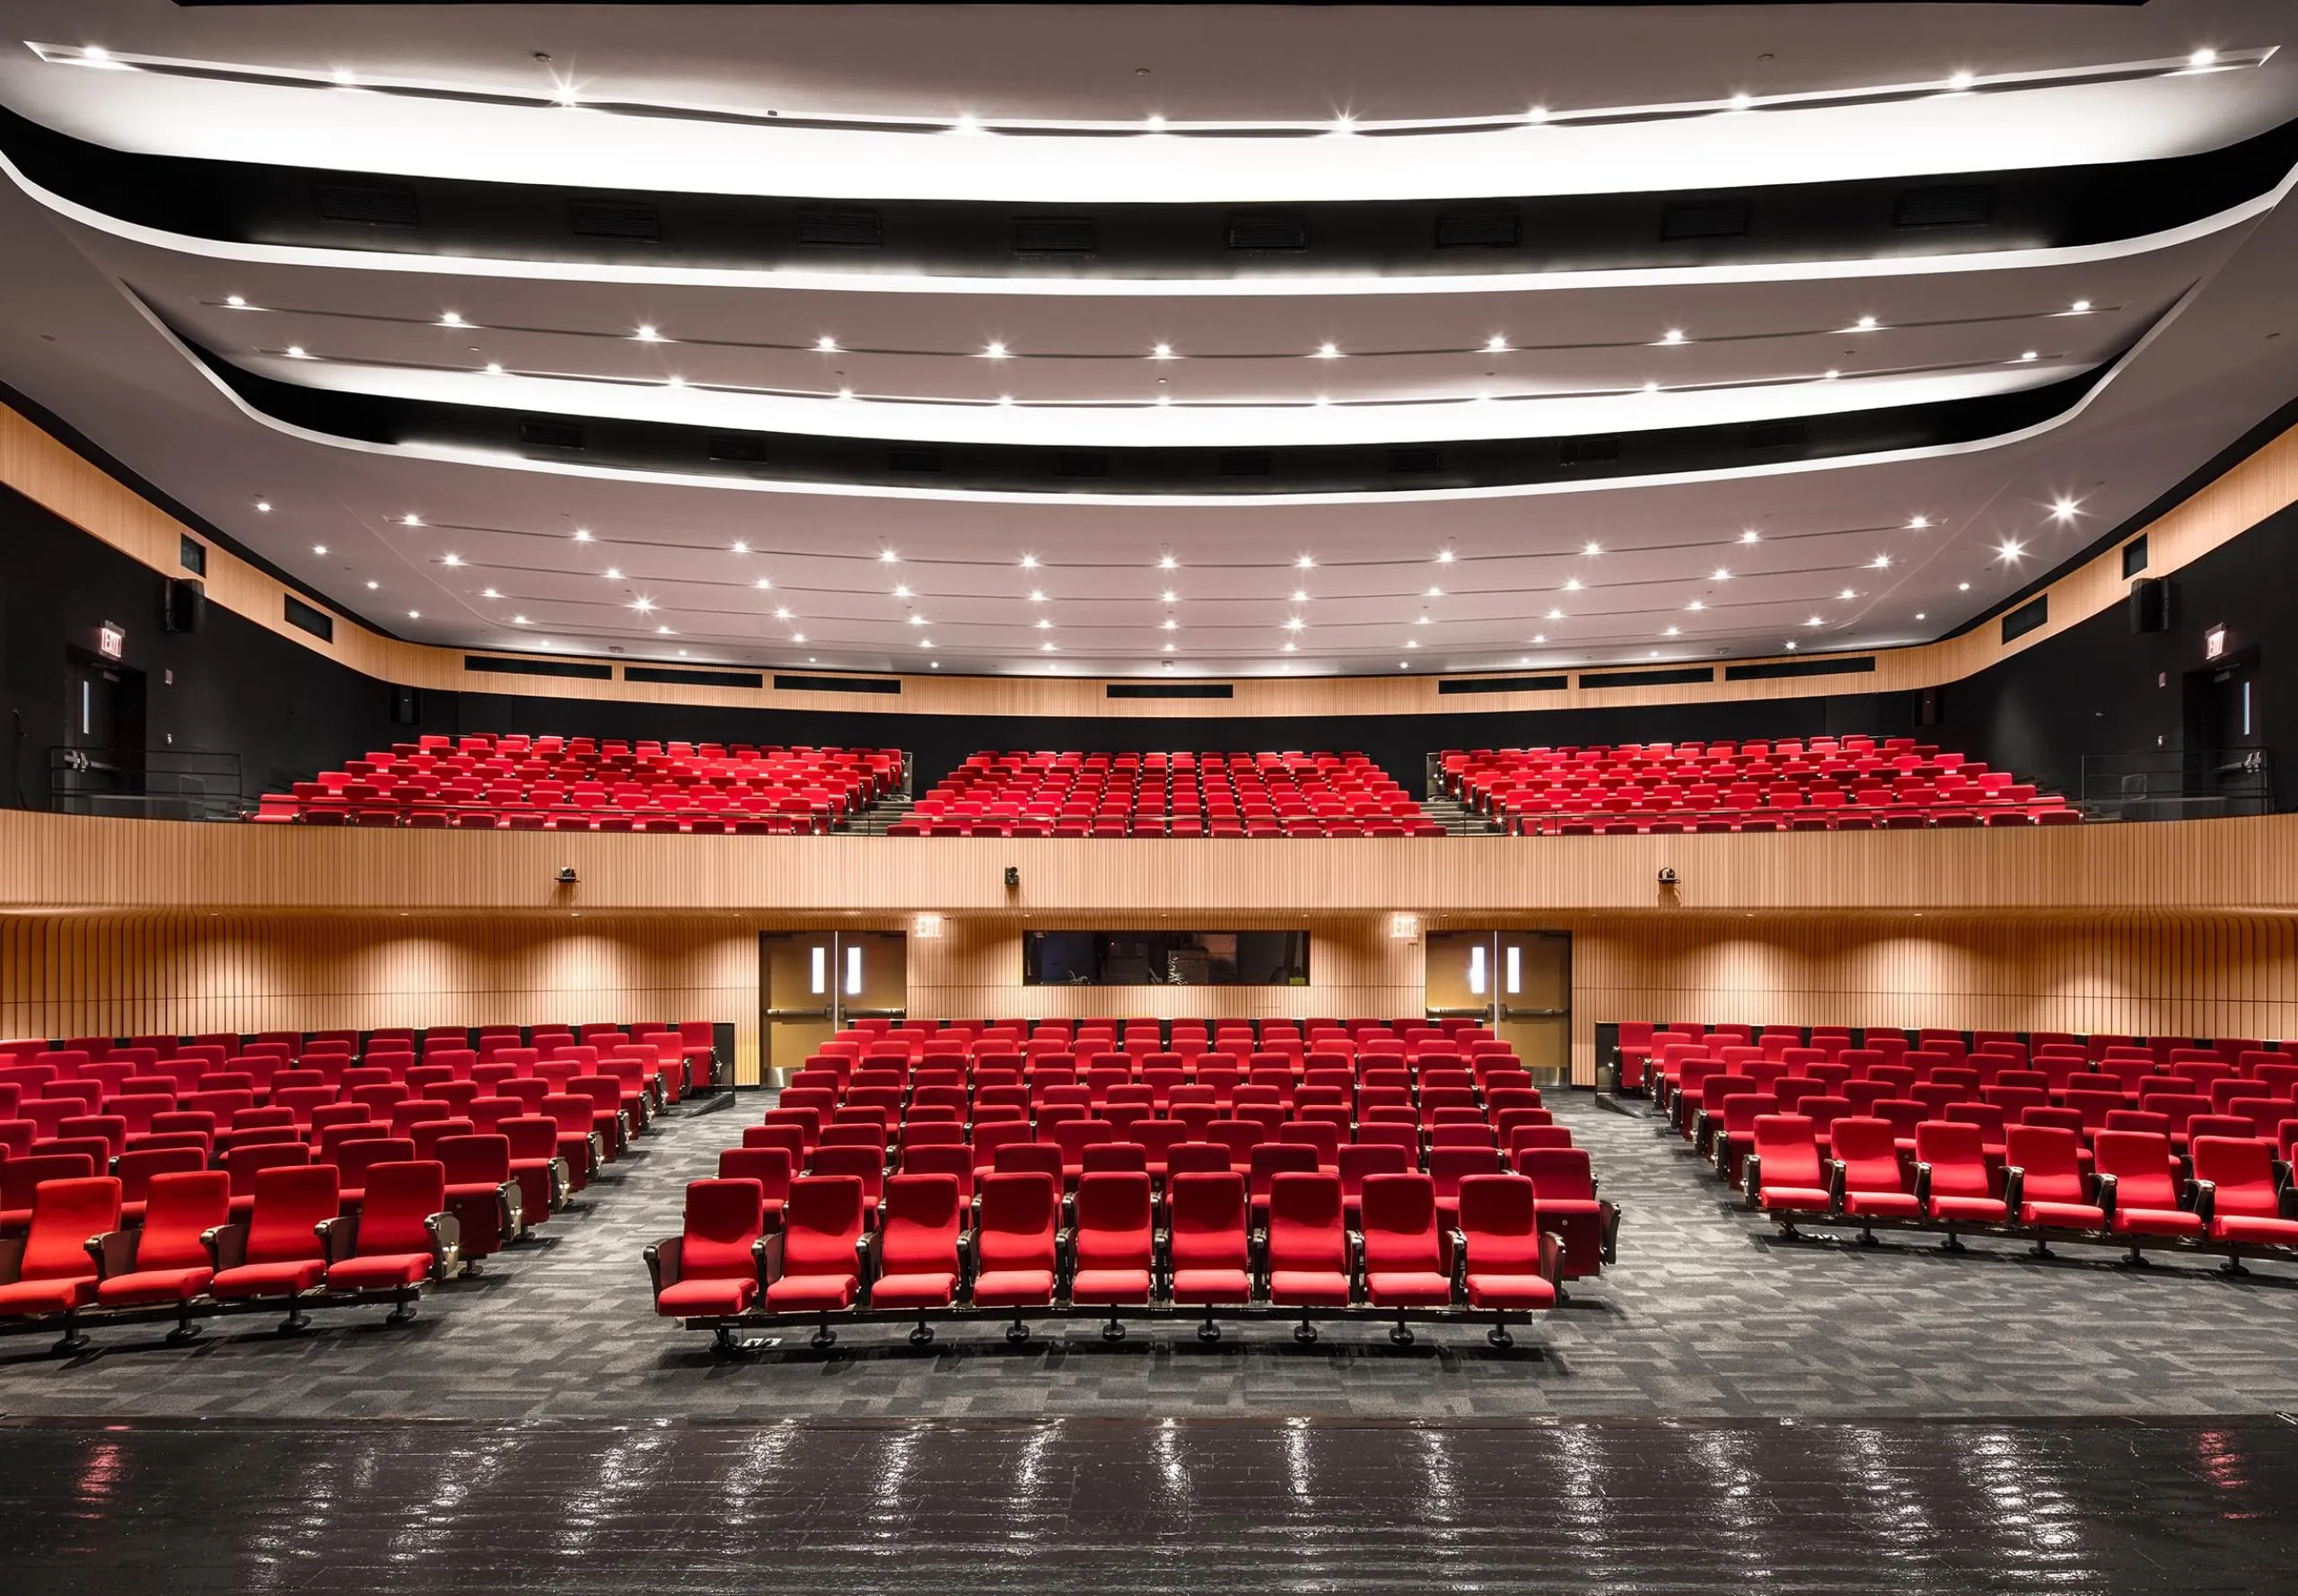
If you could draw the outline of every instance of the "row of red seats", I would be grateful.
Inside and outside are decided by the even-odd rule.
[[[1907,739],[1849,738],[1729,743],[1447,750],[1437,758],[1438,776],[1448,795],[1513,833],[1554,834],[1872,829],[2079,823],[2082,816],[2061,799],[1966,758]]]
[[[1620,1091],[1652,1091],[1664,1099],[1667,1083],[1651,1085],[1646,1076],[1668,1057],[1719,1056],[1725,1048],[1752,1048],[1759,1056],[1779,1060],[1792,1048],[1810,1048],[1829,1060],[1854,1048],[1881,1051],[1888,1062],[1896,1062],[1912,1048],[1945,1056],[1959,1065],[1980,1054],[1978,1067],[1990,1069],[1987,1059],[2010,1057],[2024,1063],[2065,1057],[2098,1064],[2110,1055],[2151,1057],[2164,1073],[2181,1056],[2198,1062],[2214,1057],[2229,1066],[2239,1066],[2246,1054],[2282,1050],[2281,1043],[2239,1038],[2144,1037],[2099,1033],[1829,1026],[1817,1027],[1621,1023],[1611,1064]]]
[[[89,1064],[138,1064],[145,1074],[164,1074],[186,1082],[197,1079],[198,1060],[211,1067],[267,1057],[301,1064],[308,1054],[316,1067],[329,1055],[378,1055],[377,1063],[422,1048],[426,1063],[434,1052],[451,1057],[469,1048],[486,1059],[507,1048],[531,1048],[545,1057],[558,1048],[578,1046],[617,1047],[637,1040],[684,1059],[683,1074],[691,1087],[709,1087],[716,1079],[714,1027],[710,1022],[683,1022],[671,1024],[584,1023],[578,1026],[407,1027],[310,1031],[274,1030],[253,1033],[151,1034],[122,1038],[99,1036],[0,1040],[0,1064],[28,1062],[45,1052],[81,1054]]]
[[[1851,1223],[1872,1243],[1875,1226],[1944,1230],[1949,1248],[1959,1250],[1958,1231],[2030,1239],[2043,1256],[2052,1240],[2101,1242],[2127,1248],[2135,1263],[2151,1248],[2223,1253],[2228,1272],[2243,1273],[2239,1254],[2246,1250],[2298,1260],[2298,1194],[2292,1190],[2289,1166],[2258,1138],[2199,1136],[2191,1140],[2187,1162],[2175,1155],[2170,1136],[2153,1130],[2102,1129],[2087,1150],[2071,1129],[2022,1124],[2008,1131],[2001,1166],[1990,1162],[1978,1126],[1928,1120],[1916,1126],[1912,1161],[1903,1154],[1889,1120],[1857,1116],[1835,1119],[1823,1160],[1811,1118],[1794,1113],[1757,1117],[1742,1179],[1750,1206],[1770,1214],[1791,1236],[1798,1223]]]
[[[24,1235],[0,1239],[0,1329],[60,1324],[59,1354],[87,1346],[86,1326],[173,1318],[172,1343],[192,1339],[202,1314],[285,1309],[287,1329],[303,1328],[309,1309],[389,1302],[390,1323],[406,1323],[425,1283],[451,1278],[461,1266],[463,1235],[446,1164],[408,1157],[368,1165],[356,1201],[346,1204],[335,1165],[322,1163],[267,1169],[256,1177],[243,1217],[234,1218],[230,1176],[222,1171],[187,1170],[152,1176],[139,1224],[122,1226],[123,1181],[118,1176],[78,1174],[42,1179],[33,1191]]]
[[[1281,1054],[1299,1062],[1312,1051],[1343,1060],[1401,1056],[1409,1065],[1424,1055],[1473,1057],[1508,1050],[1489,1030],[1463,1019],[1443,1022],[1311,1019],[1302,1022],[1107,1020],[912,1022],[898,1027],[881,1022],[838,1032],[817,1055],[875,1065],[1023,1060],[1064,1054],[1081,1063],[1107,1054],[1136,1059],[1173,1057],[1187,1061],[1217,1051],[1244,1060],[1258,1053]]]
[[[1206,837],[1443,835],[1443,829],[1384,771],[1362,754],[1099,755],[1012,752],[976,754],[936,785],[889,834],[919,836]]]
[[[549,829],[823,831],[902,785],[904,757],[893,750],[643,742],[473,735],[456,740],[433,736],[376,751],[280,794],[265,794],[254,820],[270,822]]]
[[[1373,1174],[1363,1183],[1358,1225],[1348,1225],[1338,1174],[1286,1171],[1272,1179],[1264,1223],[1250,1225],[1245,1178],[1231,1170],[1172,1174],[1161,1216],[1145,1171],[1097,1171],[1083,1176],[1067,1208],[1056,1177],[1039,1170],[987,1174],[968,1205],[950,1173],[901,1173],[890,1178],[873,1228],[862,1180],[854,1175],[807,1174],[791,1182],[776,1230],[767,1228],[763,1186],[749,1178],[696,1181],[689,1188],[684,1231],[645,1249],[660,1313],[712,1329],[725,1347],[741,1328],[786,1316],[814,1319],[816,1348],[835,1343],[834,1322],[914,1319],[913,1345],[934,1338],[929,1319],[1009,1318],[1008,1339],[1025,1341],[1031,1314],[1105,1318],[1104,1338],[1121,1339],[1126,1317],[1201,1316],[1200,1338],[1219,1339],[1219,1318],[1297,1316],[1296,1339],[1316,1340],[1315,1320],[1394,1314],[1393,1340],[1411,1342],[1410,1320],[1490,1316],[1493,1345],[1512,1345],[1508,1324],[1554,1304],[1559,1241],[1542,1226],[1531,1179],[1496,1172],[1462,1180],[1455,1222],[1440,1229],[1435,1182],[1425,1173]]]

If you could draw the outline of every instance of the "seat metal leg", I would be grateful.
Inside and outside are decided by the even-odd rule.
[[[1304,1345],[1314,1343],[1318,1338],[1317,1329],[1308,1317],[1304,1315],[1301,1321],[1294,1329],[1293,1332],[1294,1339],[1299,1343]]]
[[[1007,1326],[1004,1334],[1009,1343],[1017,1346],[1026,1342],[1030,1337],[1031,1331],[1024,1320],[1017,1314],[1013,1322]]]
[[[412,1322],[417,1316],[417,1306],[412,1293],[403,1288],[396,1293],[393,1310],[386,1318],[386,1325],[399,1326]]]
[[[51,1351],[57,1355],[66,1355],[84,1350],[90,1344],[90,1339],[79,1325],[75,1312],[67,1311],[65,1316],[61,1337]]]
[[[817,1351],[828,1350],[837,1341],[837,1333],[829,1327],[829,1320],[825,1318],[819,1322],[815,1334],[810,1339],[810,1345]]]
[[[1488,1343],[1495,1348],[1505,1349],[1513,1346],[1513,1338],[1508,1329],[1504,1314],[1496,1314],[1495,1321],[1487,1337]]]
[[[1197,1330],[1197,1335],[1200,1341],[1209,1344],[1218,1342],[1222,1337],[1222,1329],[1209,1312],[1207,1317]]]
[[[1120,1320],[1112,1316],[1103,1327],[1101,1332],[1102,1338],[1105,1342],[1115,1343],[1125,1339],[1127,1333],[1126,1328]]]
[[[925,1346],[934,1339],[934,1333],[921,1312],[917,1324],[909,1331],[908,1339],[912,1346]]]

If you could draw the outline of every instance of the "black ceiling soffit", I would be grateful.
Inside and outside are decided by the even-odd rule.
[[[1078,448],[883,440],[792,433],[730,433],[721,428],[517,410],[346,392],[285,382],[245,371],[177,332],[197,358],[255,410],[280,423],[347,441],[409,448],[441,448],[624,471],[748,481],[1047,495],[1123,494],[1248,497],[1283,494],[1400,493],[1591,481],[1666,474],[1715,472],[1979,442],[2048,422],[2072,408],[2112,369],[2112,360],[2074,378],[2013,393],[1751,424],[1734,423],[1590,435],[1258,448]]]
[[[121,152],[78,140],[0,109],[0,145],[31,181],[110,217],[178,234],[224,242],[562,263],[757,270],[829,269],[1048,279],[1110,276],[1188,279],[1289,275],[1373,272],[1396,276],[1706,267],[2084,246],[2142,236],[2207,217],[2269,191],[2298,161],[2298,121],[2213,152],[2152,162],[1668,193],[1232,206],[1200,204],[1023,206],[988,202],[870,201],[622,191],[370,174]]]

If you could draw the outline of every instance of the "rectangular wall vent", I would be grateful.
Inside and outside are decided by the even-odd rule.
[[[1645,686],[1675,686],[1713,682],[1715,671],[1711,666],[1627,671],[1581,672],[1577,684],[1583,688],[1615,688]]]
[[[666,685],[759,688],[764,685],[762,674],[703,671],[670,667],[630,665],[623,669],[624,680]]]
[[[718,461],[756,464],[766,464],[769,458],[768,445],[765,439],[737,434],[712,434],[707,439],[708,459]]]
[[[2004,615],[2001,623],[2001,641],[2006,644],[2042,627],[2048,623],[2048,594],[2043,594]]]
[[[638,242],[659,242],[662,235],[658,208],[650,202],[621,200],[569,200],[565,209],[569,232],[578,237]]]
[[[1894,225],[1901,229],[1984,225],[1990,220],[1995,190],[1989,185],[1950,185],[1910,189],[1900,191],[1895,205]]]
[[[1110,683],[1105,686],[1105,697],[1110,699],[1231,699],[1234,696],[1232,683]]]
[[[292,595],[284,595],[284,615],[287,623],[327,641],[332,642],[333,617]]]
[[[1876,658],[1871,656],[1828,656],[1792,661],[1768,662],[1725,666],[1726,681],[1777,680],[1845,674],[1871,673],[1876,670]]]
[[[1438,690],[1440,695],[1554,691],[1566,690],[1569,680],[1564,674],[1540,676],[1478,677],[1439,680]]]
[[[2121,562],[2122,574],[2126,579],[2136,577],[2148,566],[2149,556],[2147,534],[2142,533],[2123,547]],[[190,562],[186,559],[185,564],[189,566]]]
[[[1621,441],[1618,435],[1596,435],[1564,439],[1559,444],[1558,456],[1561,465],[1569,466],[1618,461],[1621,453]]]
[[[895,447],[889,450],[888,460],[890,470],[901,473],[938,473],[946,469],[945,457],[940,450],[922,447]]]
[[[1671,205],[1664,211],[1660,235],[1664,241],[1744,236],[1749,229],[1749,207],[1743,201]]]
[[[1302,251],[1310,246],[1307,223],[1297,217],[1268,215],[1241,215],[1229,218],[1226,229],[1226,244],[1230,250],[1250,251]]]
[[[900,680],[858,677],[776,674],[773,679],[773,688],[778,691],[807,691],[857,694],[898,695],[903,690]]]
[[[1014,218],[1013,224],[1013,251],[1017,255],[1091,255],[1098,250],[1098,226],[1091,218],[1049,216]]]
[[[875,210],[835,210],[817,209],[797,211],[794,219],[796,242],[803,246],[855,249],[876,249],[882,246],[882,217]]]
[[[183,568],[196,575],[204,577],[206,574],[206,547],[189,535],[181,535],[180,539],[179,560]]]
[[[518,424],[519,438],[522,445],[557,450],[583,450],[585,446],[584,430],[579,424],[556,419],[522,418]]]
[[[369,185],[323,183],[313,186],[313,202],[320,216],[325,222],[362,226],[416,227],[419,222],[418,202],[413,189]]]
[[[464,662],[466,671],[485,673],[531,675],[567,679],[609,680],[612,679],[612,667],[607,664],[529,657],[503,657],[467,655]]]
[[[1521,239],[1521,217],[1514,211],[1482,210],[1439,213],[1434,223],[1434,241],[1437,248],[1514,248]]]

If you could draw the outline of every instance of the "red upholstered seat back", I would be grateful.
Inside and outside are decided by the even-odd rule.
[[[904,1172],[886,1181],[884,1214],[881,1223],[880,1255],[885,1273],[957,1273],[961,1207],[956,1178],[948,1174]]]
[[[1171,1229],[1169,1244],[1171,1265],[1176,1269],[1244,1269],[1248,1257],[1246,1184],[1243,1175],[1224,1169],[1219,1171],[1175,1172],[1170,1177],[1167,1190]]]
[[[1346,1268],[1346,1238],[1343,1222],[1343,1199],[1338,1176],[1318,1173],[1279,1173],[1271,1183],[1267,1258],[1271,1269],[1332,1271]]]
[[[324,1257],[314,1226],[338,1215],[340,1199],[337,1168],[329,1163],[267,1168],[253,1175],[252,1201],[245,1258],[249,1265],[303,1261]]]
[[[136,1267],[141,1271],[206,1267],[210,1259],[202,1240],[205,1231],[228,1223],[230,1191],[229,1177],[221,1171],[196,1170],[153,1174],[147,1186],[144,1223],[137,1240]]]
[[[109,1175],[44,1181],[34,1193],[31,1219],[19,1267],[19,1278],[26,1281],[87,1279],[96,1276],[96,1265],[84,1246],[89,1238],[118,1228],[121,1198],[119,1182]]]
[[[788,1276],[855,1274],[855,1246],[863,1232],[863,1188],[861,1180],[853,1175],[808,1175],[794,1179],[785,1211],[784,1272]]]
[[[1426,1174],[1374,1174],[1365,1179],[1361,1194],[1364,1267],[1369,1271],[1441,1272],[1434,1184]]]

